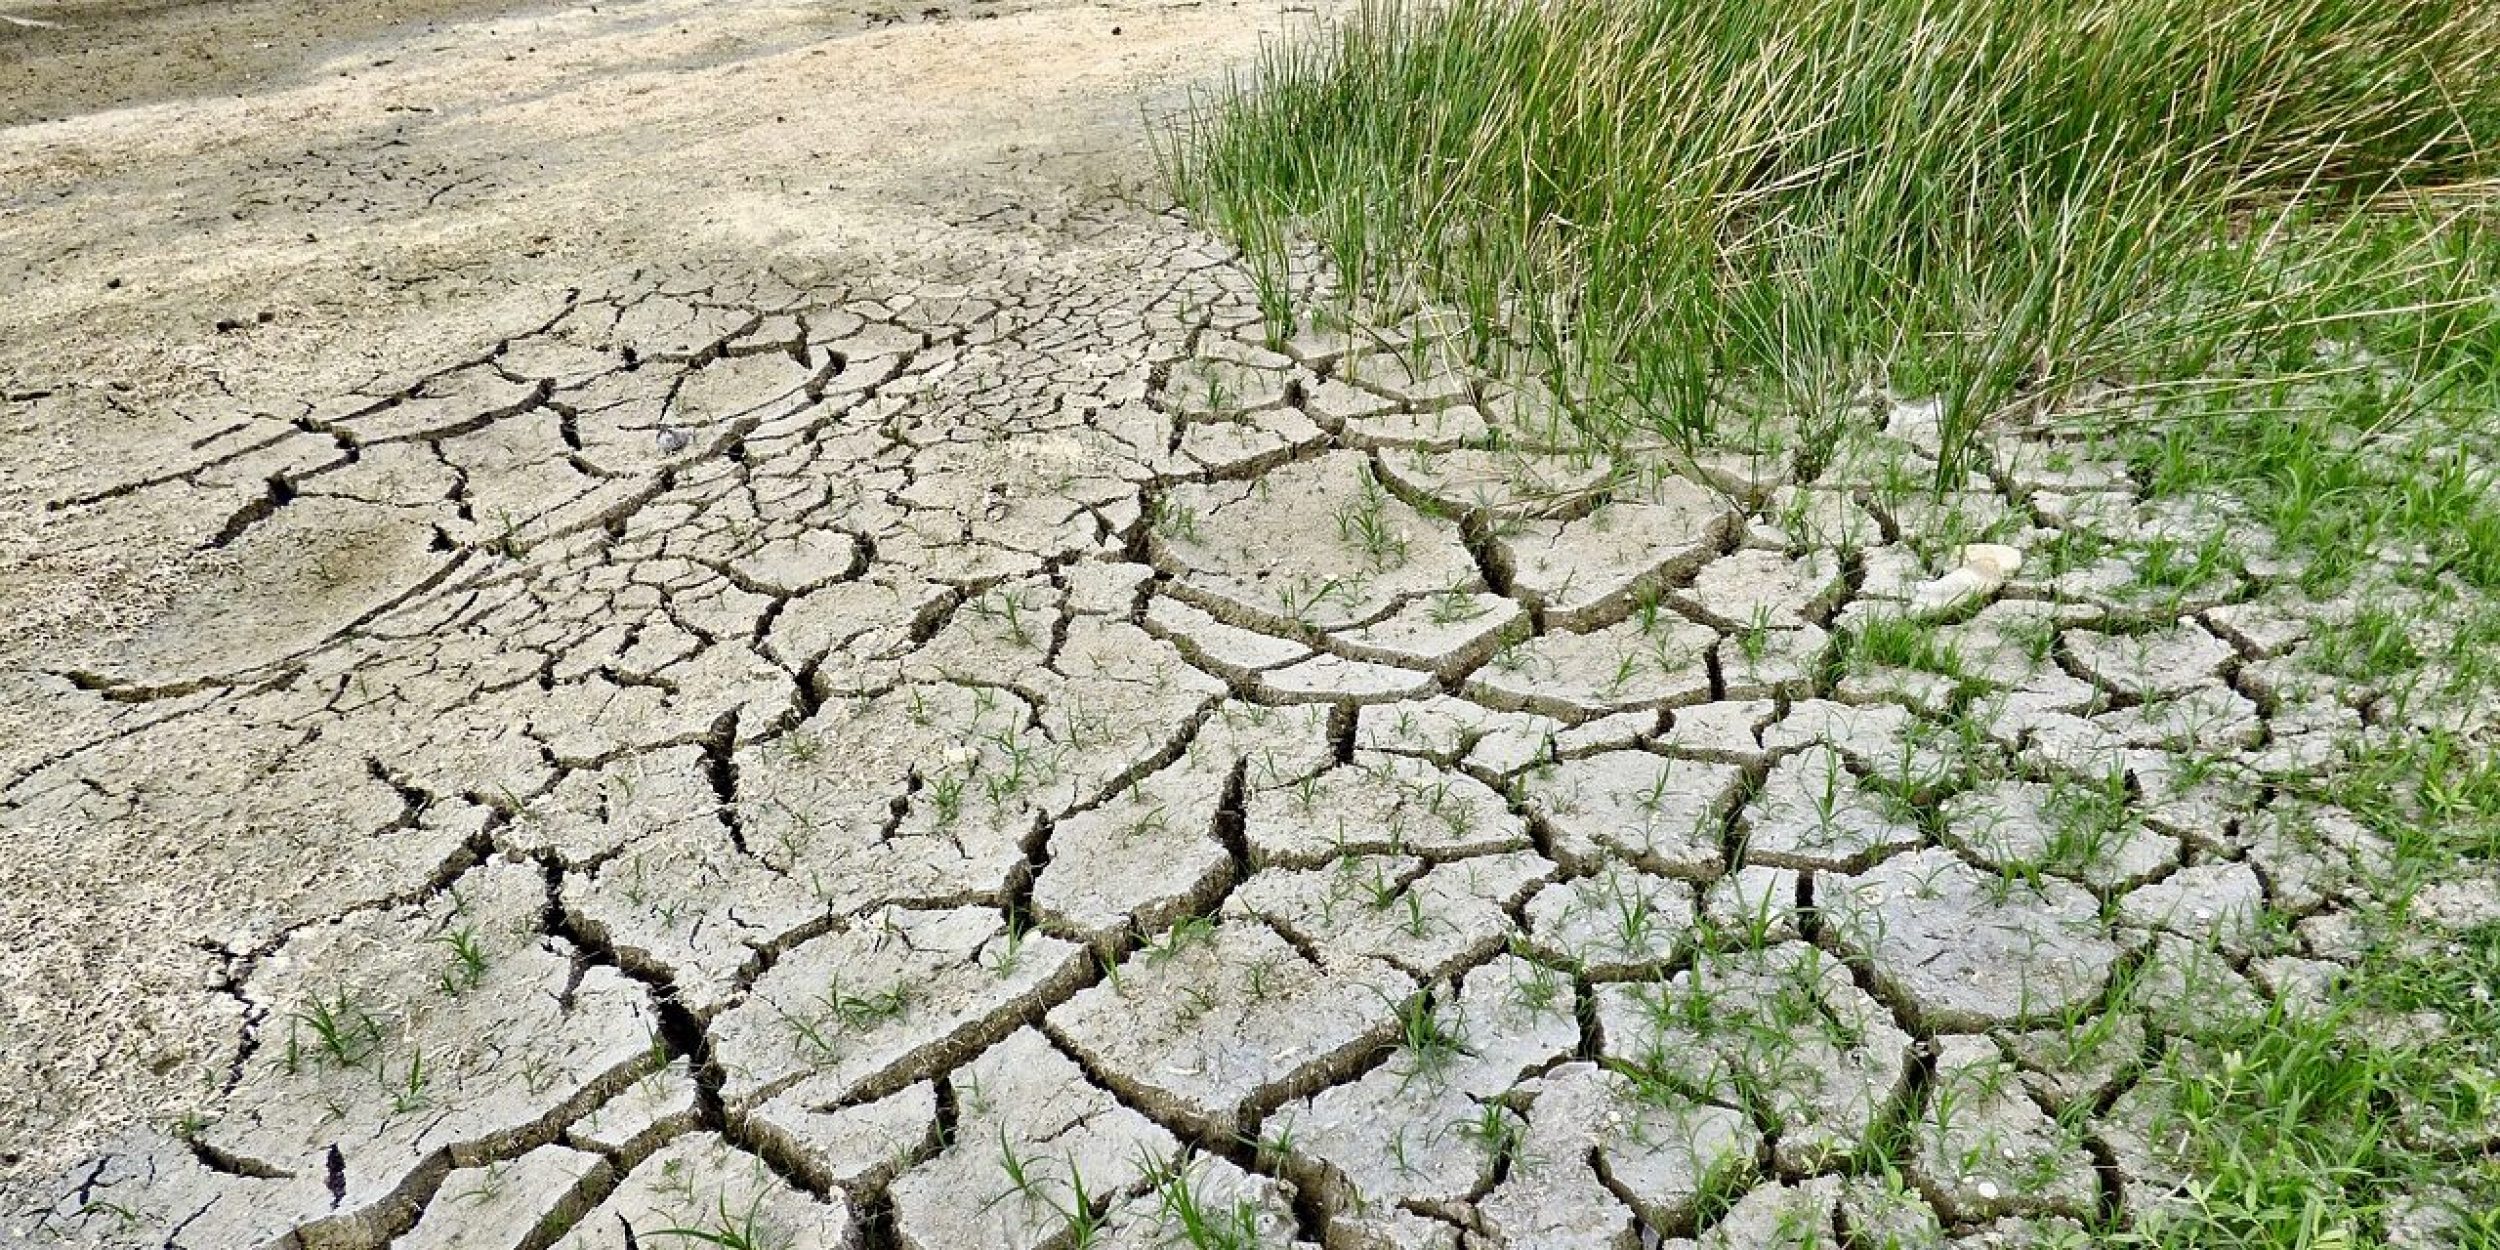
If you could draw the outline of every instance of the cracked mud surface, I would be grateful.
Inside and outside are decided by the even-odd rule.
[[[1237,56],[1277,12],[1136,3],[851,31],[856,11],[642,7],[515,14],[411,42],[380,83],[298,79],[195,111],[155,104],[0,132],[11,250],[0,588],[0,932],[14,1041],[0,1061],[0,1237],[37,1244],[610,1247],[748,1226],[779,1246],[1181,1245],[1189,1212],[1243,1244],[1377,1247],[2021,1243],[2158,1209],[2180,1178],[2142,1072],[2214,1017],[2317,991],[2388,847],[2277,784],[2369,728],[2490,711],[2404,705],[2302,666],[2319,611],[2261,554],[2196,593],[2150,598],[2104,566],[2047,559],[2072,539],[2201,541],[2230,511],[2141,504],[2122,466],[2010,439],[1944,504],[1886,486],[1935,450],[1916,406],[1868,408],[1828,448],[1594,459],[1558,442],[1541,393],[1443,360],[1430,317],[1269,341],[1251,279],[1149,190],[1132,104]],[[1937,612],[1929,589],[1977,539],[2029,553],[2022,572]],[[1958,656],[1959,679],[1859,639],[1917,629]],[[517,29],[566,62],[482,84]]]

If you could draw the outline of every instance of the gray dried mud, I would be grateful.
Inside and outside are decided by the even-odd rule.
[[[1211,1227],[1237,1244],[1384,1247],[2003,1243],[2157,1210],[2181,1178],[2141,1071],[2214,1017],[2319,995],[2390,851],[2345,813],[2295,802],[2276,785],[2371,724],[2486,710],[2384,705],[2304,669],[2304,608],[2272,569],[2235,569],[2210,599],[2149,602],[2126,580],[2040,567],[1919,621],[1961,534],[2041,554],[2071,532],[2121,538],[2151,514],[2122,467],[2010,439],[1945,507],[1880,485],[1928,465],[1932,428],[1877,404],[1814,455],[1651,449],[1620,465],[1561,446],[1536,389],[1460,367],[1425,316],[1269,339],[1251,278],[1157,193],[1136,116],[1307,15],[1274,5],[712,6],[652,3],[503,12],[411,6],[380,25],[305,28],[296,51],[106,101],[72,80],[58,30],[18,38],[13,71],[47,93],[0,129],[0,244],[24,262],[0,284],[0,970],[12,1032],[0,1060],[0,1242],[183,1247],[614,1247],[697,1233],[793,1247],[1166,1247]],[[81,56],[138,66],[214,24],[61,3],[25,13],[98,33]],[[1843,649],[1848,638],[1926,628],[1959,656],[1959,679]],[[2170,508],[2163,524],[2207,534],[2230,520]],[[2489,884],[2456,892],[2458,917],[2489,914]],[[228,38],[288,13],[248,6]]]

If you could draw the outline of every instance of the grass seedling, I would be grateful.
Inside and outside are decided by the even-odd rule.
[[[1026,1157],[1018,1151],[1006,1125],[1002,1122],[998,1128],[998,1144],[999,1166],[1008,1183],[1008,1189],[984,1203],[981,1209],[985,1210],[1010,1197],[1033,1201],[1045,1200],[1039,1185],[1039,1179],[1032,1170]]]
[[[883,989],[865,993],[847,991],[838,976],[830,981],[826,990],[811,1001],[808,1013],[784,1012],[781,1016],[801,1046],[828,1060],[840,1056],[839,1037],[903,1016],[909,1011],[913,991],[908,983],[898,982]]]
[[[286,1064],[290,1073],[299,1067],[298,1026],[311,1033],[317,1054],[341,1069],[356,1068],[380,1049],[385,1039],[379,1021],[344,989],[328,998],[318,996],[289,1016],[289,1036]]]
[[[1374,571],[1386,571],[1404,563],[1408,553],[1408,539],[1389,517],[1387,494],[1367,465],[1361,473],[1356,497],[1336,511],[1335,520],[1341,541],[1360,552]]]
[[[442,973],[441,984],[445,993],[455,995],[478,987],[488,970],[489,958],[473,923],[433,939],[448,949],[452,965]]]
[[[1402,899],[1404,913],[1400,927],[1409,937],[1420,940],[1428,933],[1432,919],[1424,911],[1421,895],[1410,890]]]
[[[1445,627],[1460,624],[1483,615],[1486,610],[1473,596],[1462,590],[1454,588],[1431,596],[1428,618],[1433,625]]]
[[[1646,952],[1651,938],[1661,929],[1663,919],[1651,892],[1635,884],[1627,888],[1619,875],[1610,874],[1606,886],[1607,902],[1619,949],[1628,953]]]
[[[1436,1010],[1427,994],[1417,993],[1397,1004],[1395,1010],[1399,1028],[1398,1046],[1409,1058],[1407,1080],[1418,1076],[1436,1077],[1464,1052],[1464,1038]]]
[[[1859,622],[1848,637],[1848,663],[1854,668],[1899,667],[1957,678],[1962,675],[1960,655],[1943,640],[1934,624],[1902,615],[1872,615]]]
[[[679,1225],[643,1233],[643,1237],[651,1239],[670,1238],[684,1244],[711,1246],[721,1250],[786,1250],[788,1243],[784,1237],[776,1233],[764,1218],[762,1206],[767,1191],[759,1185],[754,1195],[742,1209],[733,1208],[726,1193],[718,1197],[711,1218],[702,1226]]]
[[[1497,1103],[1480,1103],[1475,1114],[1459,1126],[1460,1134],[1496,1160],[1516,1158],[1521,1144],[1522,1128],[1516,1116]]]
[[[1201,1189],[1186,1160],[1176,1158],[1169,1161],[1147,1157],[1139,1168],[1154,1190],[1161,1222],[1169,1229],[1175,1229],[1190,1250],[1255,1250],[1259,1242],[1258,1210],[1249,1200],[1240,1198],[1228,1206],[1217,1206]]]
[[[1012,912],[1007,918],[1004,933],[990,946],[990,953],[984,958],[995,975],[1004,978],[1012,975],[1020,965],[1025,941],[1031,930],[1031,924]]]
[[[421,1047],[412,1049],[405,1077],[392,1089],[393,1114],[404,1114],[427,1107],[431,1103],[427,1093],[427,1076]]]
[[[1769,611],[1767,607],[1757,607],[1746,625],[1736,636],[1739,653],[1751,669],[1758,669],[1767,656],[1770,641],[1769,622]]]
[[[1160,941],[1148,944],[1143,953],[1148,964],[1160,964],[1168,962],[1194,946],[1207,945],[1214,941],[1217,925],[1213,918],[1205,916],[1188,916],[1175,921]]]
[[[823,758],[825,748],[821,740],[814,734],[803,731],[795,731],[784,735],[780,742],[781,753],[792,763],[805,766],[815,764]]]
[[[1072,1157],[1067,1160],[1069,1197],[1066,1205],[1060,1208],[1063,1219],[1063,1233],[1070,1250],[1090,1250],[1103,1235],[1107,1221],[1101,1202],[1088,1189],[1081,1170]]]
[[[1569,985],[1561,973],[1548,965],[1531,961],[1526,964],[1529,970],[1524,977],[1514,981],[1513,992],[1517,1000],[1534,1016],[1558,1010]]]
[[[929,778],[924,788],[930,799],[932,813],[940,828],[951,828],[961,818],[967,775],[953,770],[944,770]]]

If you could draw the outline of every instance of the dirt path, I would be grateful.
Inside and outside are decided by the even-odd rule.
[[[349,5],[301,0],[21,0],[0,13],[0,77],[10,88],[0,103],[0,125],[18,125],[163,102],[245,97],[303,83],[315,75],[346,77],[387,66],[409,52],[449,50],[475,35],[475,26],[519,40],[513,51],[530,55],[532,33],[545,30],[539,19],[563,7],[594,12],[598,5],[516,4],[509,0],[397,0],[391,4]],[[1073,7],[1060,0],[820,0],[782,8],[772,33],[731,50],[731,58],[750,54],[764,43],[794,46],[865,30],[995,17]],[[682,22],[689,13],[621,1],[603,6],[613,14]],[[1186,6],[1240,13],[1243,5]]]

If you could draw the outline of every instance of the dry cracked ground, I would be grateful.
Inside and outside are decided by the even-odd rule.
[[[2037,1244],[2160,1209],[2183,1174],[2150,1059],[2217,1018],[2323,995],[2387,846],[2356,821],[2271,783],[2407,717],[2489,717],[2320,675],[2318,605],[2220,500],[2146,503],[2124,469],[2072,446],[2006,439],[1960,491],[1931,496],[1932,413],[1876,404],[1828,443],[1604,459],[1563,446],[1541,392],[1449,361],[1430,313],[1271,339],[1251,280],[1156,194],[1140,114],[1304,16],[1262,5],[711,6],[654,1],[514,12],[436,4],[342,18],[245,3],[218,21],[70,3],[33,7],[0,146],[0,391],[0,842],[2,1243],[182,1247],[1545,1247]],[[2454,892],[2460,924],[2494,906],[2487,881]]]

